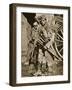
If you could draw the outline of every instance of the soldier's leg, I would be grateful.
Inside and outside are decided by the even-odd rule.
[[[36,76],[41,75],[41,65],[43,54],[42,55],[42,50],[40,48],[39,51],[37,63],[37,71],[34,75]]]

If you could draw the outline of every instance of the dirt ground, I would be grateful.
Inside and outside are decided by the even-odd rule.
[[[53,65],[48,67],[48,70],[46,76],[59,75],[63,75],[63,63],[61,62],[56,63],[58,64],[53,64]],[[34,73],[36,73],[35,67],[34,66],[30,67],[31,66],[22,64],[22,72],[21,70],[22,74],[22,77],[27,77],[34,76]],[[44,77],[45,75],[43,73]],[[41,76],[42,76],[42,75],[38,75]]]

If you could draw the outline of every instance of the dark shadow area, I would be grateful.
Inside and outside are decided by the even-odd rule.
[[[35,15],[37,14],[33,13],[23,13],[23,14],[27,19],[27,20],[32,27],[33,25],[33,24],[35,21]]]

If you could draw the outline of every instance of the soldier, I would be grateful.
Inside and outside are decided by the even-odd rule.
[[[37,65],[38,69],[37,67],[37,72],[34,74],[35,76],[40,75],[42,75],[41,69],[42,70],[44,73],[43,69],[42,68],[45,66],[44,70],[47,71],[45,70],[46,69],[49,67],[46,67],[47,66],[47,62],[45,56],[45,50],[44,45],[48,40],[47,41],[48,34],[47,36],[47,31],[44,27],[44,26],[46,23],[46,21],[44,23],[43,20],[41,23],[42,17],[41,16],[37,18],[38,24],[39,22],[38,31],[38,36],[39,34],[38,38],[38,42],[37,40],[38,44],[37,48],[38,50],[38,54],[37,58],[38,56]],[[46,19],[45,17],[45,21]]]
[[[36,72],[35,75],[39,74],[42,75],[47,75],[48,73],[48,61],[46,57],[46,55],[49,54],[46,49],[50,49],[48,48],[52,47],[52,45],[54,41],[54,35],[51,29],[50,29],[46,18],[45,15],[41,15],[43,16],[40,16],[40,19],[38,16],[40,23],[40,24],[38,28],[39,36],[42,38],[40,40],[42,41],[41,45],[42,44],[39,48],[38,62],[38,67],[40,67],[42,68],[38,68],[37,74]],[[46,53],[47,53],[48,54],[46,54]]]
[[[42,75],[42,73],[41,73],[41,63],[44,62],[44,57],[43,56],[45,56],[45,52],[44,51],[45,51],[44,47],[43,47],[43,42],[45,41],[42,39],[41,34],[42,34],[43,37],[43,33],[41,31],[45,31],[41,29],[45,29],[41,27],[41,24],[40,24],[36,22],[33,24],[34,27],[32,28],[32,41],[33,41],[33,45],[34,47],[33,47],[33,50],[31,55],[30,63],[33,63],[36,69],[37,72],[34,75],[37,76],[37,75]],[[43,55],[42,55],[43,59],[40,57],[41,51]],[[41,59],[43,60],[40,62]],[[46,32],[44,33],[46,35]],[[46,36],[44,38],[46,38]],[[42,50],[40,51],[40,50]],[[40,58],[39,58],[40,57]],[[41,58],[41,59],[40,58]]]
[[[33,28],[32,28],[32,39],[30,43],[32,44],[33,47],[32,47],[32,50],[30,56],[31,56],[29,60],[30,66],[33,66],[34,65],[35,69],[37,70],[38,67],[38,53],[39,53],[39,46],[38,46],[38,42],[37,42],[39,37],[39,32],[38,32],[38,28],[39,26],[37,22],[35,22],[33,23]],[[32,64],[34,64],[32,65]]]

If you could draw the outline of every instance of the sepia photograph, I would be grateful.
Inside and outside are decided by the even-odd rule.
[[[59,75],[63,75],[63,15],[61,14],[47,14],[49,13],[45,14],[41,13],[40,14],[38,13],[21,13],[21,76],[24,77],[29,76],[27,77],[32,76],[46,76]]]

